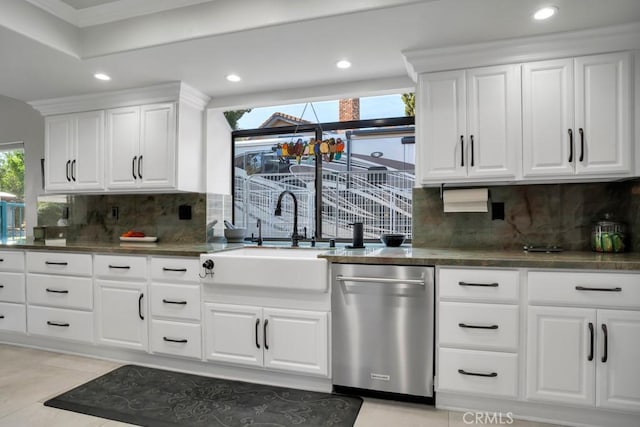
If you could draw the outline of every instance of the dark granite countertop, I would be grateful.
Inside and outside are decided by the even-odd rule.
[[[347,249],[343,247],[332,249],[319,245],[316,249],[328,249],[320,257],[336,263],[418,265],[507,267],[516,268],[566,268],[575,269],[640,271],[640,253],[603,254],[584,251],[569,251],[558,253],[531,253],[515,250],[448,249],[432,248],[414,248],[408,245],[397,248],[386,247],[380,244],[367,244],[365,249]],[[244,244],[214,243],[174,243],[84,242],[69,242],[62,244],[47,245],[39,241],[26,240],[13,244],[0,245],[0,249],[17,249],[99,253],[197,257],[202,254],[234,249],[244,247]],[[274,245],[280,248],[287,243]]]
[[[0,245],[0,249],[42,250],[68,252],[85,252],[115,254],[123,254],[146,255],[169,256],[199,257],[201,254],[210,253],[237,248],[243,247],[243,244],[233,243],[166,243],[162,242],[158,243],[116,242],[67,242],[51,243],[27,239],[16,243]]]
[[[560,268],[606,270],[640,270],[640,253],[603,254],[590,252],[532,253],[514,250],[476,250],[454,249],[419,248],[406,247],[392,248],[373,246],[363,249],[335,249],[319,256],[336,263],[386,264],[409,265],[466,266],[478,266],[524,268]]]

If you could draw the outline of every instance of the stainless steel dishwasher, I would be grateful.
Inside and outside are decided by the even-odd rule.
[[[332,373],[334,387],[338,390],[350,388],[433,398],[434,319],[434,267],[384,265],[332,264]]]

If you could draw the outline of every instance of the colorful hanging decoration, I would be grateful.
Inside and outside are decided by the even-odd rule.
[[[290,158],[295,158],[299,165],[303,159],[310,160],[316,156],[322,156],[324,162],[329,162],[341,159],[345,149],[345,144],[341,138],[331,138],[317,142],[314,138],[311,138],[305,143],[302,138],[298,138],[296,142],[280,143],[276,144],[272,149],[283,161]]]

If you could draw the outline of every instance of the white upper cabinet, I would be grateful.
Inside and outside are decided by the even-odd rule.
[[[523,173],[525,178],[536,178],[549,177],[553,178],[629,176],[632,172],[631,153],[631,90],[630,81],[631,57],[629,53],[617,53],[568,59],[545,61],[523,64]]]
[[[136,189],[153,188],[170,189],[175,186],[177,153],[176,148],[176,113],[175,104],[171,103],[147,105],[139,107],[129,107],[107,110],[107,185],[108,189]]]
[[[49,100],[37,101],[31,104],[45,116],[45,190],[52,192],[129,192],[178,191],[203,192],[205,188],[205,170],[203,112],[210,98],[181,82],[177,82],[145,88]]]
[[[45,189],[52,192],[63,191],[77,191],[100,190],[104,188],[104,170],[103,166],[104,158],[104,111],[91,111],[86,113],[69,114],[47,117],[45,121]]]
[[[521,140],[520,66],[516,65],[508,65],[420,75],[418,85],[419,180],[423,184],[470,181],[511,180],[518,178]]]

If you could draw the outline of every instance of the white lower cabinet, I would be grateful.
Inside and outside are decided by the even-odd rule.
[[[59,338],[77,341],[93,342],[93,314],[90,312],[47,307],[29,306],[27,314],[27,319],[28,330],[30,334],[43,335],[48,337]]]
[[[209,360],[245,365],[324,376],[328,376],[328,312],[267,308],[229,304],[204,303],[205,331],[205,357]]]
[[[201,324],[179,322],[164,320],[153,319],[151,322],[150,343],[151,352],[169,355],[200,359],[202,354],[201,339]]]
[[[527,400],[618,410],[629,412],[640,412],[640,329],[640,300],[636,291],[640,279],[640,275],[580,272],[573,276],[566,272],[529,272],[528,340],[526,379]],[[547,287],[549,283],[555,283],[555,292],[544,297],[537,287]],[[585,307],[566,307],[575,304],[577,300]],[[534,305],[542,302],[555,306]]]
[[[131,282],[102,280],[95,280],[96,294],[95,306],[96,322],[96,339],[98,343],[115,346],[146,351],[148,347],[147,323],[146,314],[146,301],[145,297],[147,284]]]
[[[25,333],[26,331],[26,309],[24,304],[17,304],[0,302],[0,331],[5,331]]]

